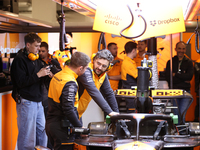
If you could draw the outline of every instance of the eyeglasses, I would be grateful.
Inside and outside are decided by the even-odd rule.
[[[103,66],[101,67],[105,69],[109,66],[107,65],[99,63],[101,62],[96,61],[96,64],[99,66]]]

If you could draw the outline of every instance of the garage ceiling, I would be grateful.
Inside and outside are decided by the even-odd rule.
[[[61,0],[9,0],[11,1],[5,0],[0,0],[0,32],[31,32],[29,31],[38,32],[60,32],[60,26],[57,19],[61,11]],[[94,17],[98,0],[64,0],[63,6],[64,5],[63,9],[65,14],[66,26],[66,31],[79,32],[88,32],[93,31],[92,29]],[[200,6],[200,0],[175,0],[182,5],[184,10],[183,9],[185,19],[186,29],[187,32],[193,32],[197,25],[197,18],[199,18]],[[200,22],[199,25],[200,27]]]

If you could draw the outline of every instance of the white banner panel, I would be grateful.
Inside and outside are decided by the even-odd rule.
[[[185,27],[183,13],[181,5],[178,5],[172,2],[166,1],[154,0],[148,1],[150,0],[144,0],[139,3],[135,1],[129,0],[107,0],[98,5],[96,11],[95,18],[93,26],[93,30],[97,30],[103,32],[105,32],[117,35],[123,35],[127,38],[136,40],[140,40],[158,36],[176,33],[183,32],[185,31]]]

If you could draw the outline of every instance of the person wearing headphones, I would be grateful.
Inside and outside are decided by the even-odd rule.
[[[41,80],[47,76],[51,75],[51,70],[47,67],[43,67],[39,58],[38,52],[40,48],[41,39],[35,32],[31,32],[24,36],[25,47],[14,59],[11,66],[11,78],[13,85],[12,96],[16,103],[18,129],[17,149],[21,150],[26,149],[34,149],[35,145],[47,146],[47,137],[45,131],[45,121],[44,110],[42,105],[43,95],[42,91]]]
[[[109,50],[105,49],[104,50],[98,51],[94,57],[93,56],[93,60],[89,65],[84,74],[78,77],[77,79],[79,86],[79,103],[78,107],[79,119],[83,114],[87,108],[90,101],[93,99],[106,114],[106,115],[110,115],[110,116],[118,114],[119,111],[117,102],[113,91],[110,86],[110,84],[106,72],[110,66],[112,61],[113,61],[113,57]]]

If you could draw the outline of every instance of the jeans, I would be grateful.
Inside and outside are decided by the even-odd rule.
[[[21,103],[16,105],[17,111],[17,115],[18,133],[18,137],[17,142],[18,150],[34,150],[34,148],[36,145],[45,146],[46,148],[47,144],[47,138],[45,130],[45,119],[44,112],[42,104],[42,102],[35,102],[31,101],[21,98]]]
[[[174,109],[174,114],[177,115],[178,115],[178,124],[180,125],[181,124],[185,124],[185,117],[188,107],[189,109],[190,103],[191,100],[187,98],[178,98],[176,99],[177,103],[177,105],[174,99],[173,101],[173,105],[176,106],[178,105],[178,108],[180,109],[178,111],[178,109]],[[182,123],[181,120],[181,115],[183,116],[182,119]],[[179,111],[180,110],[180,113],[179,115]]]

